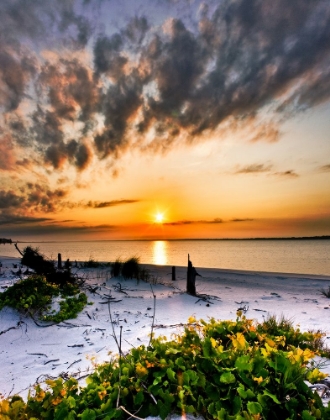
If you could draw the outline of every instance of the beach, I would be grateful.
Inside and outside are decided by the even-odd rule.
[[[88,268],[72,268],[90,289],[85,291],[91,304],[86,306],[77,318],[56,325],[44,327],[36,325],[32,319],[24,317],[13,309],[5,307],[0,313],[0,392],[2,397],[18,394],[26,398],[31,387],[35,384],[50,378],[74,376],[83,387],[87,375],[92,372],[96,365],[108,361],[112,354],[118,351],[113,335],[122,330],[122,347],[124,351],[142,344],[148,345],[152,326],[154,334],[165,336],[170,339],[172,334],[180,332],[190,316],[206,320],[210,318],[236,320],[238,309],[248,318],[261,321],[270,315],[283,316],[291,321],[303,331],[319,330],[325,333],[324,341],[330,348],[330,300],[321,294],[321,289],[329,290],[330,276],[302,275],[218,269],[195,267],[200,276],[196,277],[197,297],[186,294],[186,283],[187,267],[176,267],[176,281],[172,280],[172,266],[142,265],[150,271],[150,284],[142,281],[111,278],[110,267]],[[0,279],[0,293],[19,279],[14,273],[19,265],[20,260],[16,258],[3,257]],[[321,369],[330,375],[330,366],[326,365]],[[109,296],[115,298],[109,306],[106,302]]]

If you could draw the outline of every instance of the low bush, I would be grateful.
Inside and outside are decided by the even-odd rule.
[[[45,275],[53,273],[56,271],[54,262],[46,259],[42,254],[40,254],[38,249],[27,246],[23,251],[21,260],[21,264],[26,266],[34,270],[37,274],[41,275]]]
[[[141,267],[139,262],[139,258],[135,257],[132,257],[127,260],[123,262],[119,259],[111,264],[111,273],[112,277],[117,277],[121,276],[127,279],[135,279],[139,282],[141,280],[146,282],[150,282],[150,273],[148,269]]]
[[[122,276],[127,279],[133,279],[131,278],[139,279],[140,268],[139,264],[139,260],[137,257],[133,257],[123,262],[122,266],[121,271]]]
[[[25,315],[45,321],[59,322],[77,317],[87,303],[87,298],[85,294],[80,292],[80,288],[76,285],[65,283],[63,287],[47,282],[43,276],[36,275],[19,281],[0,294],[0,311],[4,306],[9,306],[19,311]],[[51,308],[54,298],[60,298],[58,311],[49,312]]]
[[[164,337],[154,338],[148,347],[142,346],[132,349],[128,354],[113,358],[110,362],[96,368],[95,372],[87,378],[87,386],[79,388],[77,380],[72,378],[66,381],[62,379],[48,380],[45,385],[37,385],[26,401],[16,396],[3,400],[0,406],[0,414],[4,420],[32,418],[53,420],[58,419],[107,420],[128,418],[129,412],[141,418],[151,415],[165,419],[170,413],[201,415],[207,419],[232,420],[257,420],[300,419],[305,420],[330,419],[330,406],[324,407],[319,396],[305,384],[306,379],[313,384],[326,376],[309,363],[316,353],[307,347],[310,340],[310,334],[298,332],[306,345],[304,349],[294,346],[291,336],[277,335],[276,327],[271,336],[262,331],[266,326],[258,325],[243,316],[234,321],[217,321],[212,319],[208,322],[198,321],[191,317],[182,335],[176,335],[170,342]]]

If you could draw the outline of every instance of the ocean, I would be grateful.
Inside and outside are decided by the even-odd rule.
[[[71,262],[93,260],[103,262],[115,261],[117,259],[125,260],[131,257],[138,257],[141,263],[160,265],[181,266],[187,266],[188,253],[195,267],[202,267],[259,271],[289,273],[324,275],[330,275],[330,240],[296,240],[184,240],[152,241],[86,241],[58,242],[35,242],[18,244],[21,250],[28,245],[38,248],[41,253],[50,259],[57,259],[57,254],[61,252],[63,261],[69,258]],[[13,245],[3,243],[0,247],[0,261],[2,256],[21,257]]]

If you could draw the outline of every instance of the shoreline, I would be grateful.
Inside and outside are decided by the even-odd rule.
[[[216,272],[220,274],[228,274],[254,276],[261,276],[273,278],[274,277],[283,277],[293,279],[315,280],[326,281],[330,281],[330,274],[326,275],[303,273],[292,273],[272,271],[246,270],[212,267],[207,267],[195,266],[196,270],[204,270],[208,271],[210,270]],[[165,268],[170,271],[173,265],[161,265],[144,263],[140,263],[140,265],[152,270],[154,268],[160,269]],[[4,256],[0,255],[0,260],[8,260],[16,264],[20,264],[20,258],[16,257]],[[182,270],[187,269],[187,266],[175,266],[176,268]],[[107,264],[107,261],[100,261],[99,264]],[[81,263],[84,261],[77,260],[77,263]]]

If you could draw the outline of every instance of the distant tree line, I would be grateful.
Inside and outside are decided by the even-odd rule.
[[[12,244],[12,240],[11,239],[1,238],[0,239],[0,244],[5,244],[7,243]]]

